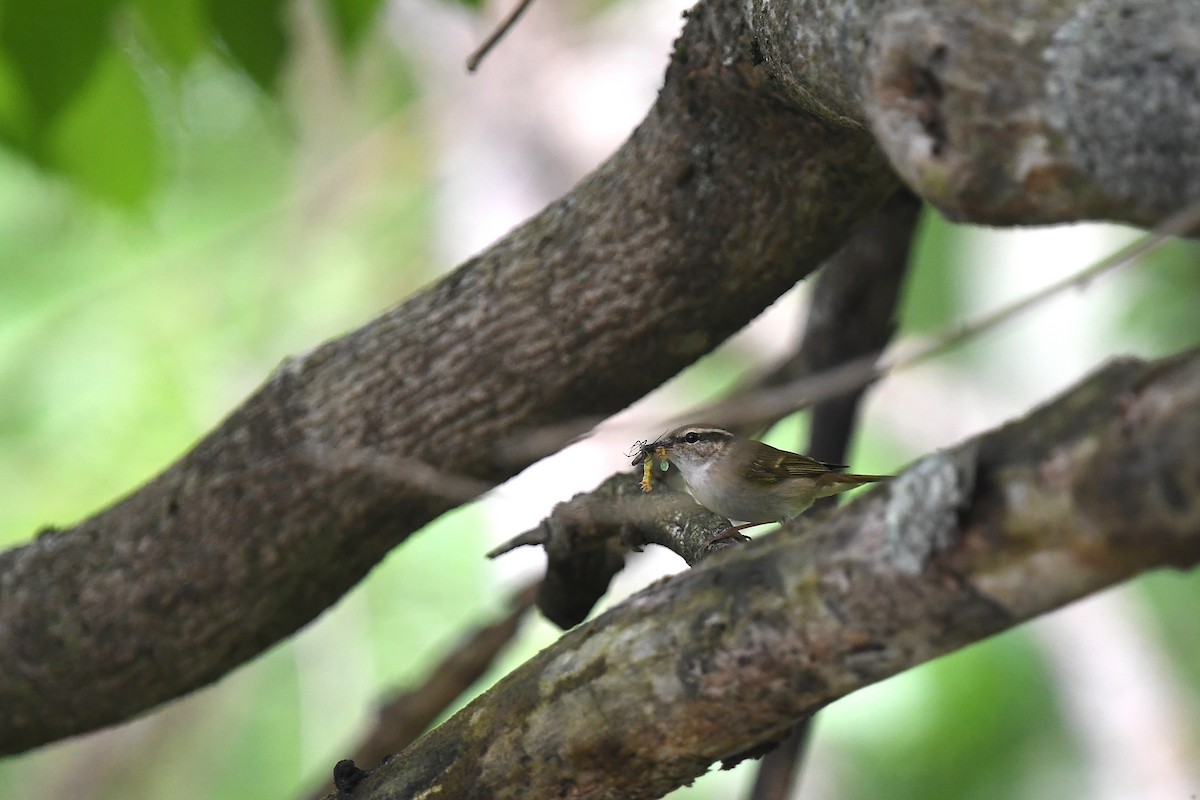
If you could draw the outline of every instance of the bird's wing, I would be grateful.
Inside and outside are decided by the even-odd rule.
[[[827,464],[807,456],[767,447],[750,464],[749,471],[752,477],[760,481],[774,483],[785,479],[798,477],[817,478],[828,473],[845,469],[845,465]]]

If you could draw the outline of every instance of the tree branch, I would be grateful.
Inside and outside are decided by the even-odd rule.
[[[544,425],[609,415],[632,402],[743,326],[836,248],[854,222],[897,186],[865,131],[838,130],[788,107],[773,93],[731,0],[694,11],[677,47],[656,105],[628,143],[575,190],[448,277],[362,329],[287,362],[240,408],[177,463],[116,505],[77,525],[0,556],[0,752],[14,752],[120,720],[210,682],[312,619],[361,578],[391,547],[457,503],[382,465],[416,463],[487,484],[504,481],[526,465],[488,447]]]
[[[477,681],[483,676],[516,635],[526,614],[533,607],[538,587],[530,585],[521,589],[511,598],[509,611],[500,618],[466,633],[457,645],[438,661],[421,684],[395,696],[379,709],[374,727],[362,737],[349,760],[359,767],[373,767],[390,755],[403,749],[415,740]],[[332,788],[326,780],[320,788],[305,796],[315,799],[325,797]]]
[[[898,184],[865,124],[869,122],[908,181],[955,216],[984,221],[1047,221],[1098,216],[1145,222],[1197,195],[1197,84],[1184,79],[1196,65],[1197,9],[1193,4],[1153,5],[1143,1],[1023,4],[1019,26],[998,1],[973,15],[928,4],[907,10],[895,2],[786,4],[704,0],[691,12],[653,109],[628,142],[573,191],[443,280],[372,323],[282,365],[258,391],[179,461],[119,502],[68,530],[54,530],[0,557],[0,752],[10,753],[118,721],[208,683],[300,627],[330,605],[405,537],[460,501],[460,489],[502,482],[527,464],[487,448],[529,430],[614,413],[714,347],[822,261]],[[428,477],[463,478],[453,491],[429,491]],[[1178,47],[1163,49],[1162,29]]]
[[[843,248],[824,265],[814,288],[802,344],[797,358],[769,377],[767,383],[786,383],[883,350],[895,333],[897,309],[908,268],[912,242],[920,215],[921,201],[906,189],[900,191],[863,223]],[[845,463],[865,387],[813,405],[808,444],[804,452],[824,462]],[[797,722],[782,740],[761,758],[748,800],[785,800],[791,796],[795,777],[800,772],[813,717],[809,716]],[[835,497],[820,499],[806,514],[814,514],[836,505]]]
[[[1200,58],[1200,4],[1145,0],[1090,0],[1074,3],[974,0],[969,2],[874,0],[852,3],[806,0],[788,3],[758,0],[749,4],[752,30],[771,72],[797,104],[871,128],[893,166],[909,186],[951,218],[996,224],[1041,223],[1103,217],[1147,226],[1200,197],[1200,83],[1194,79]]]
[[[1186,568],[1200,561],[1200,463],[1193,446],[1200,438],[1200,351],[1185,356],[1151,363],[1130,359],[1113,363],[1055,401],[1018,421],[918,462],[892,481],[832,514],[795,523],[656,585],[567,634],[442,725],[365,778],[354,791],[356,800],[417,796],[655,798],[703,774],[712,763],[779,736],[782,730],[841,696],[1156,566]]]

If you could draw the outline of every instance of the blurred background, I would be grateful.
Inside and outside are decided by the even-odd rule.
[[[652,104],[685,4],[641,1],[537,3],[473,76],[463,61],[509,7],[436,0],[208,0],[53,0],[3,4],[0,26],[0,535],[6,548],[28,540],[43,525],[69,525],[130,491],[176,458],[252,391],[283,358],[356,327],[430,282],[568,189],[619,144]],[[214,685],[125,725],[0,761],[0,798],[292,798],[322,782],[370,721],[381,698],[419,682],[468,627],[499,617],[510,591],[538,573],[542,555],[528,548],[489,563],[483,552],[538,522],[554,505],[627,465],[630,445],[661,433],[667,419],[760,372],[787,354],[803,324],[805,288],[801,285],[728,344],[581,442],[411,538],[333,609],[295,636]],[[1200,787],[1200,573],[1150,575],[851,696],[820,713],[798,798],[1195,798]],[[869,394],[851,461],[860,472],[884,472],[1025,412],[1117,354],[1160,356],[1200,343],[1200,249],[1176,243],[1124,272],[1072,291],[943,358],[887,378]],[[902,335],[924,337],[1073,273],[1138,234],[1101,224],[1006,232],[953,225],[925,213],[902,311]],[[646,552],[614,582],[608,604],[684,564],[667,552]],[[671,795],[690,800],[742,797],[756,766],[750,761]],[[549,623],[531,619],[479,690],[557,638]],[[778,425],[768,438],[780,447],[801,448],[807,422],[801,414]]]

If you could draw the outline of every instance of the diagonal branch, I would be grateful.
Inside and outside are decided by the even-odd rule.
[[[117,504],[74,527],[0,555],[0,752],[14,752],[123,719],[210,682],[312,619],[358,581],[389,549],[456,503],[380,466],[394,459],[492,485],[511,477],[528,462],[508,460],[488,446],[527,430],[569,420],[604,417],[623,408],[734,333],[835,249],[857,219],[880,203],[897,185],[865,131],[838,129],[782,103],[758,63],[733,0],[719,0],[694,12],[678,44],[656,105],[629,141],[580,186],[449,276],[363,328],[285,363],[257,392],[179,462]]]
[[[691,565],[735,543],[730,539],[710,543],[709,539],[728,527],[729,521],[697,506],[687,495],[664,488],[650,495],[643,494],[637,481],[625,473],[608,479],[597,488],[558,505],[538,527],[515,537],[487,554],[493,558],[519,546],[542,545],[547,552],[547,571],[537,605],[546,618],[566,629],[582,621],[605,592],[612,577],[624,566],[619,543],[636,546],[650,542],[669,548]],[[881,352],[894,328],[894,312],[921,203],[903,189],[857,227],[844,247],[825,263],[814,292],[807,330],[797,355],[763,382],[768,386],[834,367],[843,361]],[[814,441],[820,458],[839,463],[863,383],[815,408],[813,429],[822,437]],[[735,407],[758,388],[754,388],[722,403],[726,407]],[[705,417],[711,421],[722,422],[722,417]]]
[[[655,798],[696,778],[714,762],[772,739],[796,720],[855,690],[1149,569],[1193,566],[1200,558],[1200,352],[1179,357],[1150,363],[1129,359],[1113,363],[1053,402],[1020,420],[916,463],[895,480],[830,515],[796,523],[648,588],[607,613],[569,632],[448,721],[366,777],[353,792],[356,799],[417,796]]]
[[[511,599],[507,613],[490,623],[467,632],[454,648],[438,660],[422,683],[395,696],[378,709],[374,727],[363,736],[352,752],[351,758],[340,763],[342,770],[348,769],[346,761],[365,767],[372,767],[415,741],[431,724],[464,695],[473,684],[481,678],[515,637],[537,595],[537,585],[530,585],[519,590]],[[331,790],[327,784],[305,796],[316,799],[323,797]]]
[[[906,180],[955,216],[990,222],[1040,222],[1101,216],[1146,223],[1200,195],[1196,66],[1200,10],[1195,4],[1102,0],[1079,4],[977,0],[974,14],[957,3],[864,2],[703,0],[689,15],[654,107],[627,143],[573,191],[443,280],[366,326],[285,363],[256,393],[176,463],[117,503],[67,530],[48,529],[35,542],[0,555],[0,750],[14,752],[121,720],[210,682],[308,622],[356,583],[393,546],[459,501],[424,485],[432,474],[461,476],[455,490],[498,484],[526,465],[487,447],[532,429],[616,412],[717,345],[833,252],[853,226],[898,186],[868,124]],[[417,464],[425,478],[411,481],[387,464]]]

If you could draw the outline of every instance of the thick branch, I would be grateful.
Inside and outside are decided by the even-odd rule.
[[[356,800],[421,796],[655,798],[705,772],[713,762],[775,737],[796,720],[852,691],[1149,569],[1200,562],[1200,463],[1194,451],[1200,436],[1200,352],[1149,365],[1132,359],[1114,363],[1051,404],[993,432],[922,460],[889,483],[838,511],[731,550],[640,594],[572,631],[448,721],[371,774],[354,790]]]
[[[823,0],[754,0],[751,25],[769,66],[796,101],[830,116],[870,126],[897,171],[913,189],[954,218],[998,224],[1039,223],[1087,218],[1108,218],[1148,225],[1200,197],[1200,3],[1153,0],[1088,0],[1070,3],[1015,0],[873,0],[851,3]]]
[[[610,415],[721,342],[821,261],[897,184],[863,122],[868,120],[909,182],[954,214],[984,221],[1044,221],[1098,215],[1143,222],[1199,194],[1197,176],[1197,6],[1142,2],[1019,3],[1024,19],[997,1],[968,15],[927,3],[907,10],[899,2],[752,4],[749,23],[736,0],[707,0],[691,13],[655,106],[629,142],[575,190],[438,284],[358,331],[284,364],[259,391],[175,465],[110,508],[66,531],[52,531],[0,557],[0,749],[11,753],[119,720],[210,682],[312,619],[362,577],[392,546],[473,492],[514,475],[526,463],[487,449],[539,426]]]
[[[691,565],[736,542],[728,539],[710,543],[710,539],[732,523],[714,514],[702,511],[685,495],[664,489],[645,496],[635,478],[620,474],[556,507],[536,529],[521,534],[489,553],[492,558],[518,546],[543,545],[548,557],[546,577],[538,603],[543,615],[562,628],[572,627],[586,617],[624,563],[614,539],[635,547],[649,542],[669,548]],[[741,397],[764,386],[781,384],[883,350],[894,329],[894,313],[921,204],[908,190],[901,190],[857,227],[846,244],[825,263],[815,289],[803,341],[795,357]],[[815,406],[811,453],[820,459],[841,463],[858,400],[864,388],[860,385],[831,401]],[[736,396],[725,405],[739,402]]]
[[[677,47],[657,104],[629,142],[571,193],[442,281],[369,325],[284,364],[258,392],[174,466],[111,508],[67,531],[50,533],[0,559],[0,751],[13,752],[112,722],[207,683],[312,619],[362,577],[392,546],[462,499],[457,479],[440,496],[439,474],[495,484],[525,466],[488,448],[540,426],[608,415],[631,403],[741,327],[836,248],[852,224],[897,186],[865,131],[840,130],[791,109],[773,93],[732,0],[722,0],[695,11]]]

